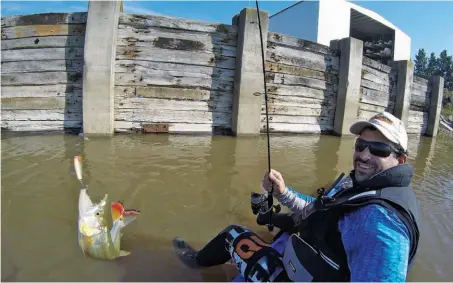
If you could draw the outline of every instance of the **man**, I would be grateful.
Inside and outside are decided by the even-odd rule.
[[[353,156],[354,169],[329,192],[319,191],[318,197],[313,197],[302,195],[287,187],[281,174],[274,170],[265,174],[262,185],[269,193],[273,184],[274,195],[280,203],[286,206],[293,212],[289,215],[273,213],[272,223],[286,232],[270,245],[266,243],[246,227],[232,225],[223,230],[200,251],[195,251],[184,241],[178,238],[174,238],[174,245],[177,253],[186,264],[195,267],[204,267],[222,264],[232,259],[236,264],[241,274],[236,281],[242,280],[259,282],[266,281],[382,281],[402,282],[406,280],[407,273],[417,250],[419,235],[419,208],[414,192],[409,186],[413,175],[413,168],[407,163],[407,135],[403,122],[386,111],[374,116],[368,120],[355,123],[350,128],[351,133],[358,135]],[[264,225],[268,214],[258,214],[257,222]]]

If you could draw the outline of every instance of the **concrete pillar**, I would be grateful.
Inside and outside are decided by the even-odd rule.
[[[340,61],[339,80],[336,107],[333,133],[340,136],[345,135],[351,135],[349,128],[357,120],[357,116],[359,105],[363,51],[363,41],[350,37],[332,42],[331,47],[340,49]]]
[[[441,111],[443,97],[444,83],[444,78],[440,76],[432,76],[432,90],[431,97],[430,106],[428,114],[428,123],[426,133],[427,136],[433,137],[437,136]]]
[[[412,61],[405,60],[394,62],[397,69],[397,85],[395,103],[394,112],[394,116],[402,120],[406,127],[408,124],[408,120],[410,103],[411,95],[411,88],[413,81],[414,69],[414,65]]]
[[[258,23],[258,14],[256,9],[246,8],[240,12],[239,16],[233,17],[232,22],[237,23],[238,31],[238,36],[234,85],[234,91],[232,121],[232,131],[234,135],[247,135],[260,133],[260,123],[261,107],[264,97],[255,95],[255,93],[264,93],[263,68],[262,64],[260,34]],[[268,13],[260,10],[260,18],[264,50],[267,45],[268,19]]]
[[[84,53],[83,86],[83,128],[84,134],[109,135],[113,134],[114,130],[113,126],[114,116],[114,73],[117,31],[120,9],[123,1],[95,1],[91,0],[89,3],[86,27]]]

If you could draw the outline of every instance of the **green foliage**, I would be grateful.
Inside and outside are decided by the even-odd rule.
[[[414,60],[415,66],[414,74],[421,77],[428,76],[432,76],[439,75],[444,78],[444,88],[447,90],[453,90],[453,60],[452,55],[448,55],[446,50],[441,52],[437,58],[433,51],[427,59],[426,51],[420,48]]]

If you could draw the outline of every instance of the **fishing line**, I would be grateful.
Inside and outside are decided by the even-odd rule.
[[[263,71],[264,90],[265,98],[266,120],[267,147],[268,163],[268,171],[270,175],[271,165],[270,142],[269,130],[268,107],[267,87],[266,82],[265,64],[264,51],[264,46],[263,42],[261,25],[260,16],[260,12],[258,2],[258,0],[256,0],[256,5],[258,17],[258,23],[260,36],[261,48],[262,65]],[[273,206],[273,195],[274,187],[271,181],[271,191],[268,195],[268,208],[270,209],[269,216],[269,226],[268,224],[269,231],[273,231],[273,226],[271,222],[272,218]]]

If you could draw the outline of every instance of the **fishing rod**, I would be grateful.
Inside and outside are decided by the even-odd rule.
[[[268,109],[268,99],[267,92],[266,77],[265,68],[264,47],[262,35],[262,32],[259,7],[258,0],[256,0],[256,5],[258,18],[258,22],[260,37],[261,49],[262,67],[263,71],[264,91],[265,99],[266,121],[266,127],[267,143],[268,165],[268,169],[269,175],[271,170],[271,165],[270,142],[269,128]],[[269,231],[272,231],[274,226],[272,223],[272,214],[274,206],[273,205],[273,196],[274,186],[271,181],[271,191],[267,197],[269,213],[269,222],[268,227]]]

